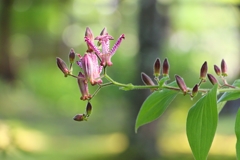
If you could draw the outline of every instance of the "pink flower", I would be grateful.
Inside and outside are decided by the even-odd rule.
[[[87,100],[91,98],[91,97],[90,93],[89,95],[88,84],[86,80],[86,77],[80,72],[79,72],[77,81],[79,86],[80,91],[82,95],[80,98],[82,100]]]
[[[87,83],[88,79],[92,85],[99,84],[103,83],[102,82],[100,75],[100,74],[102,70],[102,66],[99,66],[98,63],[98,59],[96,55],[92,53],[85,53],[83,57],[80,57],[80,59],[77,63],[83,70],[86,83]]]
[[[99,50],[94,44],[88,36],[85,36],[85,40],[88,46],[94,51],[96,55],[100,58],[101,62],[100,64],[103,66],[111,66],[112,64],[111,60],[112,56],[113,56],[120,45],[123,38],[124,39],[125,37],[123,33],[120,37],[119,37],[117,41],[114,45],[110,51],[109,46],[109,40],[113,40],[113,37],[107,34],[106,28],[104,28],[99,36],[96,37],[95,40],[98,40],[98,44],[101,45],[102,45],[102,51]]]

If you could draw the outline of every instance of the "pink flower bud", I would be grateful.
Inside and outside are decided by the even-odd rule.
[[[74,116],[73,120],[78,121],[86,121],[87,119],[86,120],[86,115],[84,114],[76,114],[78,115]]]
[[[89,27],[87,27],[85,33],[85,38],[86,36],[89,40],[90,41],[93,43],[94,41],[94,37],[93,33]],[[92,52],[94,50],[92,46],[87,43],[88,48],[87,52]]]
[[[195,97],[197,95],[198,91],[198,87],[199,87],[197,83],[193,88],[192,90],[191,97]]]
[[[214,70],[217,75],[220,76],[221,72],[220,68],[216,65],[214,65]]]
[[[154,64],[154,69],[153,67],[154,72],[154,76],[157,77],[161,76],[160,75],[160,71],[161,63],[159,58],[157,58]]]
[[[86,108],[86,113],[88,117],[90,115],[92,110],[92,106],[90,102],[88,102]]]
[[[61,58],[57,57],[56,59],[57,61],[57,65],[59,69],[63,72],[65,77],[68,77],[66,76],[70,73],[69,69],[68,69],[66,64]]]
[[[226,77],[227,75],[227,65],[224,59],[222,59],[221,64],[221,66],[222,76]]]
[[[151,78],[146,74],[143,72],[142,71],[141,76],[142,80],[145,85],[153,85],[151,86],[155,85]]]
[[[208,69],[207,62],[205,61],[201,68],[200,73],[200,79],[204,81],[205,82],[206,81],[206,77]]]
[[[214,84],[218,84],[218,80],[212,75],[211,74],[207,74],[209,80],[214,86]]]
[[[175,78],[177,83],[179,87],[182,91],[184,94],[185,95],[188,91],[187,87],[183,79],[184,78],[179,77],[181,76],[175,75]]]
[[[69,55],[69,62],[72,63],[74,62],[75,58],[75,51],[72,49],[71,48]]]
[[[165,58],[163,64],[163,69],[162,74],[163,72],[163,76],[168,76],[170,68],[170,65],[167,58]]]

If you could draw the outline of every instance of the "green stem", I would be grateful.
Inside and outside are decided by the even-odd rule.
[[[75,77],[73,78],[78,78],[78,77],[72,74],[67,74],[70,76]]]
[[[148,85],[138,85],[126,84],[120,83],[115,81],[106,74],[105,75],[104,77],[109,81],[118,86],[123,87],[129,88],[129,90],[140,89],[155,89],[160,87],[157,85],[152,85],[154,86]]]
[[[99,85],[98,86],[98,87],[92,95],[91,99],[99,92],[102,87],[104,87],[114,84],[111,82],[107,83],[106,83]]]
[[[138,85],[126,84],[120,83],[115,81],[106,74],[106,71],[104,76],[108,81],[112,82],[112,84],[122,87],[127,88],[127,90],[142,89],[161,89],[164,88],[177,91],[181,91],[179,87],[175,87],[167,85],[163,85],[162,88],[158,88],[160,87],[157,85]],[[229,87],[231,88],[222,88],[218,89],[219,94],[220,93],[229,92],[240,92],[240,88],[235,88]],[[211,90],[209,89],[201,89],[201,87],[198,91],[198,92],[205,93],[209,92]],[[193,89],[191,88],[187,89],[190,91]]]

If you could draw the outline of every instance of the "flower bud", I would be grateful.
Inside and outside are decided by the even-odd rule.
[[[200,73],[200,79],[204,81],[205,82],[206,81],[206,77],[208,69],[207,62],[205,61],[201,68]]]
[[[63,72],[65,77],[68,77],[66,76],[70,73],[69,69],[68,69],[66,64],[61,58],[57,57],[56,59],[57,61],[57,65],[59,69]]]
[[[163,64],[163,71],[162,72],[163,76],[168,76],[170,68],[170,65],[167,58],[165,58]]]
[[[90,102],[88,102],[86,108],[86,113],[88,117],[90,115],[92,110],[92,106]]]
[[[154,64],[154,69],[153,67],[154,72],[154,76],[157,77],[161,76],[160,75],[160,68],[161,66],[160,65],[161,63],[159,58],[157,58]]]
[[[191,97],[195,97],[197,95],[198,91],[198,87],[199,87],[197,83],[193,88],[192,90]]]
[[[221,72],[220,68],[216,65],[214,65],[214,69],[216,74],[219,76],[220,76]]]
[[[86,115],[84,114],[77,114],[73,119],[73,120],[78,121],[84,121],[85,120],[86,122]]]
[[[227,75],[227,65],[225,61],[224,62],[224,58],[223,60],[222,58],[221,65],[222,76],[226,77]]]
[[[211,74],[207,74],[209,80],[214,86],[214,84],[218,84],[218,80],[212,75]]]
[[[184,94],[185,95],[186,94],[188,90],[186,85],[183,79],[184,78],[179,77],[181,76],[175,75],[175,78],[177,83],[179,87],[182,91]]]
[[[71,48],[69,55],[69,62],[72,63],[74,62],[75,58],[75,51],[72,49]]]
[[[94,40],[94,36],[93,33],[89,27],[87,27],[85,33],[85,37],[87,37],[93,44]],[[87,52],[92,52],[93,50],[93,48],[87,43],[88,48]]]
[[[142,80],[145,85],[153,85],[151,86],[155,85],[151,78],[146,74],[143,72],[142,71],[141,76]]]
[[[94,40],[94,36],[92,30],[88,27],[87,26],[85,33],[85,37],[88,37],[92,42]]]

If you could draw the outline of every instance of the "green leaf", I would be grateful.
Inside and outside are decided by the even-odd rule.
[[[228,101],[231,100],[235,100],[240,98],[240,91],[235,91],[237,92],[226,92],[219,98],[218,102]],[[233,84],[233,86],[238,87],[240,87],[240,79],[236,80],[235,80]]]
[[[235,129],[235,133],[237,138],[236,147],[236,151],[237,159],[240,160],[240,109],[238,109],[237,116],[236,115]]]
[[[166,80],[167,82],[170,78],[168,76],[164,76],[166,77],[162,77],[159,81],[158,83],[160,88],[161,87],[165,84]]]
[[[188,140],[193,154],[196,160],[206,160],[209,151],[216,131],[218,121],[217,100],[217,85],[213,85],[215,86],[204,96],[196,102],[188,112],[187,123],[186,127]]]
[[[179,92],[167,89],[163,89],[163,90],[154,92],[146,99],[142,105],[137,117],[135,127],[135,132],[137,132],[137,129],[141,126],[155,120],[163,114],[163,113]],[[177,86],[176,82],[175,81],[169,84],[171,86]]]

